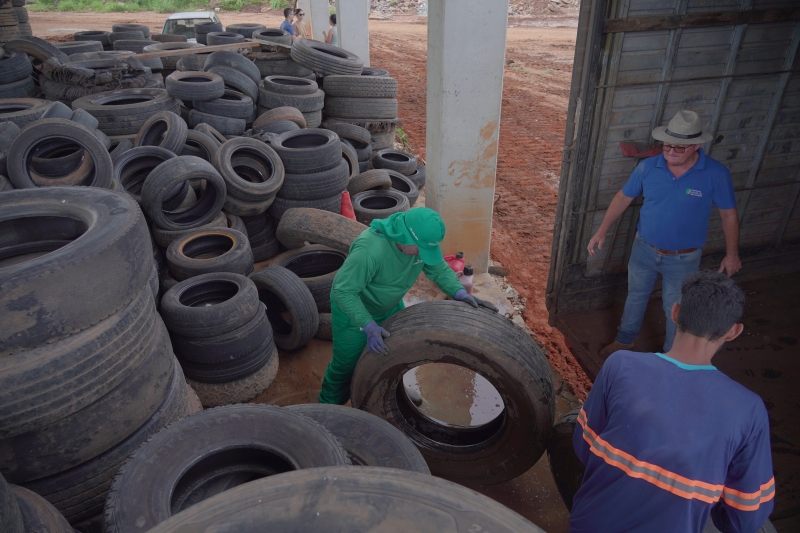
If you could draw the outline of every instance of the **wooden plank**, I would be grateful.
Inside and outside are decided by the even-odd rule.
[[[182,56],[226,50],[231,50],[261,48],[264,44],[271,48],[285,49],[288,53],[291,47],[275,44],[273,48],[272,43],[266,43],[262,41],[251,40],[247,40],[243,42],[184,49],[154,51],[122,56],[122,58],[133,57],[139,59],[145,59]]]
[[[606,20],[603,31],[609,33],[633,32],[721,26],[775,22],[800,21],[800,8],[786,8],[740,11],[730,11],[707,13],[700,13],[661,15],[651,15],[611,19]]]

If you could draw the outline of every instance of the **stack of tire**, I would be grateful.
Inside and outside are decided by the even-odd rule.
[[[114,49],[109,39],[109,34],[110,32],[102,30],[86,30],[73,33],[73,42],[97,42],[101,44],[103,50],[108,51]]]
[[[268,144],[279,134],[295,130],[307,128],[305,117],[298,109],[291,107],[279,107],[262,113],[252,122],[251,129],[245,132],[246,136],[258,139]]]
[[[291,47],[292,43],[292,35],[288,32],[279,28],[264,28],[253,32],[251,36],[254,39],[270,44],[276,44]]]
[[[230,91],[225,97],[226,105],[221,105],[225,102],[218,102],[213,108],[206,106],[201,115],[195,115],[190,124],[194,121],[205,122],[216,128],[220,132],[227,135],[242,135],[256,117],[256,104],[258,97],[258,87],[261,77],[259,70],[250,59],[236,52],[226,51],[219,51],[211,54],[206,58],[202,70],[216,74],[222,78],[226,89]],[[236,133],[226,133],[226,131],[236,131]]]
[[[125,459],[155,432],[190,413],[189,397],[182,371],[174,356],[166,329],[155,308],[156,273],[146,223],[135,203],[127,196],[96,188],[63,187],[13,191],[0,194],[0,236],[3,257],[22,257],[34,251],[41,254],[20,263],[7,262],[0,269],[0,308],[2,359],[0,375],[0,469],[5,479],[33,491],[49,500],[79,531],[97,521],[114,474]],[[12,304],[24,299],[36,307],[35,318],[31,320],[31,307]]]
[[[297,77],[277,76],[266,76],[260,83],[258,90],[258,116],[273,109],[283,107],[292,107],[297,109],[303,114],[307,127],[316,129],[321,123],[325,94],[318,86],[317,82]]]
[[[426,178],[425,168],[419,165],[418,161],[414,155],[405,151],[390,149],[383,149],[375,152],[372,159],[372,163],[374,168],[387,170],[407,176],[416,186],[419,190],[425,186]]]
[[[372,162],[376,169],[366,174],[370,176],[383,170],[389,179],[389,187],[378,190],[365,190],[366,185],[371,182],[365,176],[360,179],[356,178],[350,185],[349,189],[353,199],[353,206],[357,219],[367,224],[376,218],[385,218],[395,212],[412,208],[418,199],[420,193],[419,189],[425,185],[425,175],[423,167],[418,167],[416,157],[409,153],[399,150],[386,149],[377,151],[374,155]],[[364,184],[359,184],[363,192],[358,192],[354,190],[356,183],[363,180]],[[376,212],[375,208],[380,204],[384,205],[382,212]],[[399,196],[404,196],[407,201],[403,202]],[[407,202],[407,207],[402,206]],[[391,204],[397,202],[396,206]]]
[[[328,123],[342,122],[361,126],[369,130],[372,135],[371,143],[375,151],[393,146],[396,126],[401,123],[397,117],[398,105],[396,97],[398,89],[397,81],[389,76],[387,71],[376,69],[369,69],[367,74],[343,76],[337,75],[325,76],[323,85],[326,96],[324,111],[325,119]]]
[[[112,26],[112,31],[105,36],[108,40],[111,49],[115,51],[125,52],[138,54],[144,52],[145,48],[154,44],[149,29],[146,25],[138,24],[116,24]],[[143,65],[151,70],[151,73],[160,74],[164,68],[161,58],[152,58],[140,60]],[[163,79],[160,75],[156,77],[156,82],[161,81],[163,84]],[[102,41],[103,35],[96,37]],[[77,33],[72,37],[76,40]]]
[[[248,39],[252,38],[254,32],[266,30],[266,26],[262,24],[254,23],[236,23],[228,25],[225,29],[226,32],[239,34]]]
[[[278,352],[273,340],[272,329],[254,283],[244,275],[227,272],[215,272],[192,277],[180,282],[165,293],[161,301],[160,310],[169,331],[173,347],[189,383],[197,393],[205,408],[248,401],[267,389],[274,379],[278,369]]]
[[[16,9],[7,3],[3,2],[0,6],[0,45],[20,36],[19,21],[17,17]],[[27,11],[24,12],[27,16]]]
[[[216,153],[212,161],[215,167],[225,181],[227,192],[224,208],[226,212],[242,218],[250,243],[255,261],[263,261],[275,255],[278,251],[278,244],[275,238],[272,220],[267,211],[273,204],[278,193],[285,183],[285,171],[283,162],[273,148],[263,142],[250,138],[235,138],[225,142]]]
[[[223,30],[223,27],[221,23],[210,21],[204,21],[195,23],[194,27],[196,42],[205,45],[207,44],[207,34],[211,32],[219,32]]]
[[[344,144],[348,145],[355,151],[358,164],[358,174],[365,172],[371,167],[373,150],[372,152],[371,137],[369,130],[360,126],[338,122],[326,123],[321,126],[337,133]]]
[[[31,74],[33,70],[31,62],[27,54],[19,51],[10,50],[3,53],[0,57],[0,98],[29,98],[35,96],[38,92],[36,85]],[[0,12],[0,22],[2,22],[4,14]],[[0,35],[2,32],[2,27],[0,27]]]
[[[132,140],[147,121],[154,115],[163,111],[180,112],[180,102],[168,94],[166,89],[151,88],[123,89],[89,95],[72,101],[72,109],[83,109],[96,118],[99,124],[97,128],[113,139],[117,137],[126,137]]]
[[[46,500],[30,490],[14,485],[8,485],[0,475],[0,527],[4,533],[19,533],[36,532],[59,533],[73,533],[73,529],[61,513]]]
[[[166,50],[181,50],[191,48],[201,48],[205,46],[199,43],[179,42],[154,42],[143,47],[141,52],[145,53],[150,52],[158,52]],[[159,58],[161,65],[161,74],[165,77],[178,69],[177,62],[184,56],[168,56]]]
[[[250,52],[247,57],[251,59],[259,70],[262,77],[277,75],[305,78],[313,81],[317,81],[317,76],[314,72],[302,65],[294,61],[289,53],[281,51],[277,52]],[[255,31],[253,37],[259,40],[263,40],[266,45],[272,44],[269,40],[261,39]]]
[[[284,132],[274,138],[270,144],[283,163],[285,174],[283,184],[268,211],[277,222],[289,208],[308,207],[339,213],[341,209],[342,192],[346,190],[351,176],[349,165],[343,157],[342,144],[337,134],[329,130],[312,128]]]

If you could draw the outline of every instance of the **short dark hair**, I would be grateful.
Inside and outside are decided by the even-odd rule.
[[[293,12],[293,8],[289,7],[286,7],[283,12],[285,18],[290,16]]]
[[[733,325],[740,321],[744,311],[745,295],[741,288],[731,279],[724,274],[706,270],[693,273],[685,278],[682,285],[682,298],[677,323],[678,329],[682,332],[713,341],[717,340],[727,333]]]
[[[329,20],[335,25],[337,22],[336,18],[336,14],[335,13],[330,15]]]

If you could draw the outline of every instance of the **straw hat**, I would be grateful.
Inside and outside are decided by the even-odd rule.
[[[699,115],[695,112],[687,110],[681,110],[672,118],[667,126],[661,126],[654,129],[652,135],[654,139],[664,142],[678,144],[702,144],[709,141],[713,138],[711,134],[702,131],[702,127]]]

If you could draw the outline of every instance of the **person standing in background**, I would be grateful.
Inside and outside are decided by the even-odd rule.
[[[328,32],[322,32],[325,38],[325,42],[334,46],[338,46],[338,29],[337,25],[336,14],[331,14],[329,18],[330,23],[331,27]]]
[[[297,38],[296,32],[294,27],[292,24],[292,20],[294,9],[286,7],[283,12],[285,19],[280,25],[280,29],[289,33],[292,37],[292,42],[294,42]]]
[[[293,25],[297,38],[310,38],[310,31],[307,24],[304,19],[305,15],[304,11],[301,9],[296,9],[295,12],[295,20]]]

